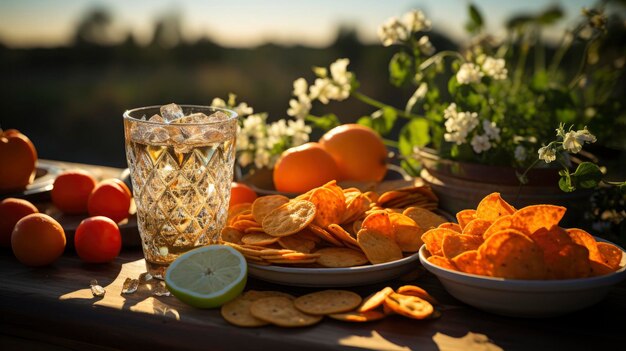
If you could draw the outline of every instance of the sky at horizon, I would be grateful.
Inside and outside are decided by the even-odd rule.
[[[255,46],[268,42],[286,45],[300,44],[319,47],[326,46],[334,40],[339,26],[345,24],[355,27],[362,42],[377,42],[376,28],[389,17],[401,15],[411,9],[421,8],[432,21],[434,29],[461,41],[464,37],[463,27],[467,19],[467,0],[396,0],[392,1],[374,0],[323,0],[309,1],[287,0],[260,1],[256,0],[233,0],[229,1],[173,0],[69,0],[57,1],[35,0],[2,0],[0,4],[0,42],[10,47],[50,47],[70,44],[77,24],[84,15],[97,6],[106,9],[112,14],[116,36],[121,39],[130,31],[140,43],[147,43],[151,39],[156,19],[168,13],[178,13],[182,21],[183,37],[190,42],[205,36],[224,46],[237,47]],[[579,16],[581,7],[591,7],[596,1],[584,0],[554,1],[550,0],[505,1],[500,0],[475,0],[475,4],[483,12],[489,32],[501,34],[506,19],[516,14],[538,12],[554,4],[560,4],[565,11],[566,17],[557,28],[561,30]]]

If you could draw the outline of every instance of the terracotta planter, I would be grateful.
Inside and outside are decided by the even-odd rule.
[[[441,208],[452,213],[469,208],[475,208],[484,196],[493,192],[499,192],[503,198],[518,208],[533,204],[552,204],[564,206],[568,208],[563,225],[576,225],[584,212],[588,209],[591,191],[576,191],[572,193],[565,193],[558,188],[558,169],[552,169],[548,168],[531,170],[528,175],[530,182],[520,187],[515,168],[509,167],[493,166],[461,162],[439,158],[432,149],[420,149],[416,156],[423,166],[420,176],[430,185],[439,198]]]

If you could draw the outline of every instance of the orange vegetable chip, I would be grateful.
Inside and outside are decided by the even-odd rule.
[[[603,262],[603,257],[599,250],[596,242],[594,238],[590,234],[585,231],[581,229],[575,228],[570,228],[565,230],[574,243],[586,247],[589,251],[589,259],[593,261]]]
[[[614,269],[603,263],[602,262],[590,261],[590,263],[592,271],[592,276],[599,276],[607,274],[614,272]]]
[[[494,221],[499,218],[503,216],[512,214],[515,212],[515,208],[509,204],[503,199],[501,198],[500,193],[495,192],[490,194],[483,198],[477,207],[476,212],[476,217],[481,218],[487,220]]]
[[[602,242],[598,242],[597,246],[599,250],[602,255],[603,259],[602,263],[606,264],[608,266],[612,269],[615,270],[619,269],[622,258],[623,253],[621,249],[614,245],[608,243]]]
[[[454,263],[448,259],[442,256],[437,255],[433,255],[426,258],[429,262],[442,268],[453,270],[458,270],[458,269]]]
[[[467,209],[461,211],[456,214],[456,217],[460,227],[463,229],[470,221],[476,218],[476,210],[472,209]]]
[[[462,229],[460,225],[459,224],[450,222],[445,222],[447,223],[443,223],[437,227],[440,228],[449,229],[457,232],[460,233],[462,232]]]
[[[404,252],[417,252],[423,243],[421,238],[423,231],[410,217],[397,213],[390,213],[389,216],[395,235],[394,236],[397,243]]]
[[[269,235],[265,233],[250,233],[245,235],[241,238],[241,242],[245,244],[262,246],[271,244],[277,242],[279,238]]]
[[[436,214],[429,210],[423,208],[417,207],[410,207],[404,210],[403,214],[409,217],[415,221],[423,230],[427,230],[431,228],[437,228],[441,224],[447,222],[444,218]]]
[[[426,245],[427,250],[433,255],[443,256],[442,248],[442,244],[443,240],[446,235],[459,235],[454,231],[449,229],[439,228],[434,228],[436,229],[431,229],[422,235],[421,239]]]
[[[346,209],[341,219],[341,223],[344,223],[354,221],[360,217],[369,207],[370,202],[364,195],[360,193],[348,193],[346,196]]]
[[[314,224],[311,224],[308,228],[309,230],[323,240],[324,240],[332,244],[332,245],[340,247],[344,245],[326,230]]]
[[[576,244],[565,231],[557,226],[548,229],[542,228],[533,233],[530,238],[542,249],[546,266],[547,278],[552,279],[569,279],[589,276],[591,269],[588,256],[588,250],[583,246]]]
[[[357,239],[359,245],[369,261],[373,264],[383,263],[402,259],[402,251],[395,241],[388,235],[377,230],[364,228],[358,232]]]
[[[393,228],[390,220],[389,213],[383,210],[379,210],[371,213],[364,219],[361,225],[361,229],[370,229],[379,231],[393,238]]]
[[[228,226],[226,226],[221,232],[221,240],[225,242],[228,242],[237,244],[241,244],[241,238],[243,237],[244,233],[235,228]]]
[[[253,217],[257,223],[262,223],[266,215],[276,208],[290,201],[286,196],[280,195],[269,195],[267,196],[258,197],[252,204],[251,208]]]
[[[479,256],[493,267],[493,276],[514,279],[541,279],[545,277],[546,268],[542,250],[536,243],[527,236],[516,230],[508,229],[497,233],[489,237],[478,250]]]
[[[530,234],[541,228],[549,229],[556,225],[558,225],[565,213],[566,209],[565,207],[550,205],[530,205],[532,206],[527,206],[517,211],[513,216],[513,225],[516,227],[526,228],[527,233]]]
[[[333,223],[338,223],[341,221],[345,208],[345,204],[344,199],[335,194],[335,192],[327,188],[322,187],[314,190],[309,199],[316,207],[316,214],[313,223],[323,228],[324,228]]]
[[[478,236],[483,237],[483,235],[493,222],[494,221],[477,218],[468,223],[462,230],[462,234]]]
[[[502,230],[512,228],[512,220],[513,216],[511,215],[506,215],[499,218],[492,223],[483,234],[483,238],[486,239],[490,236]]]
[[[442,245],[442,251],[445,258],[451,259],[462,253],[466,251],[472,250],[476,250],[483,242],[482,236],[478,236],[459,234],[457,235],[447,235],[443,238]]]
[[[323,187],[330,190],[334,192],[337,197],[343,202],[345,203],[346,198],[344,193],[341,187],[340,187],[336,184],[336,180],[332,180],[327,183],[323,185]]]
[[[358,246],[358,244],[355,238],[350,235],[344,228],[337,224],[332,224],[328,226],[328,231],[337,238],[347,244],[352,244],[350,245]]]
[[[470,250],[458,255],[451,260],[457,268],[457,269],[466,273],[487,276],[492,276],[493,265],[486,261],[481,258],[477,250]]]

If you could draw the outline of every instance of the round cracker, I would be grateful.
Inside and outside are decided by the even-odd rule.
[[[322,316],[306,314],[295,308],[294,303],[291,299],[280,296],[268,297],[259,299],[253,302],[250,307],[250,313],[257,318],[282,327],[302,327],[312,325],[317,323],[322,320]]]
[[[256,245],[263,246],[272,244],[278,241],[279,239],[278,237],[272,236],[262,232],[253,232],[244,235],[241,239],[242,243],[250,245]]]
[[[288,197],[281,195],[269,195],[257,198],[252,204],[251,211],[252,209],[252,215],[257,223],[262,223],[266,215],[275,209],[290,201]]]
[[[349,248],[331,247],[327,247],[314,252],[321,255],[316,262],[325,267],[334,268],[338,268],[358,266],[366,264],[369,262],[365,255],[358,251]]]
[[[294,306],[302,312],[314,315],[322,315],[346,312],[352,310],[361,304],[362,298],[357,294],[353,292],[345,290],[323,290],[298,297],[294,302]]]
[[[290,235],[298,232],[307,227],[313,220],[316,214],[316,207],[312,202],[304,200],[293,200],[282,205],[268,213],[263,220],[262,226],[266,233],[270,235],[280,237]]]
[[[241,238],[243,237],[244,233],[233,227],[227,226],[221,231],[220,239],[224,242],[228,242],[236,244],[241,244]]]
[[[383,263],[398,260],[403,258],[402,251],[394,239],[379,231],[371,229],[361,229],[358,233],[357,238],[357,242],[365,254],[369,261],[373,264]]]
[[[422,208],[418,207],[410,207],[404,210],[403,214],[409,217],[414,220],[417,225],[424,230],[427,230],[432,228],[436,228],[447,221],[442,217],[427,209]]]
[[[378,292],[372,294],[364,299],[360,306],[355,310],[362,313],[373,310],[383,304],[385,300],[388,295],[395,291],[390,287],[386,287]]]
[[[242,327],[258,327],[268,325],[269,323],[253,316],[250,312],[250,307],[255,300],[248,299],[243,296],[240,296],[235,299],[223,305],[220,310],[222,317],[228,322],[234,325]]]
[[[292,250],[305,253],[309,253],[315,248],[316,244],[314,241],[300,236],[298,233],[294,235],[279,238],[278,242],[281,247]]]

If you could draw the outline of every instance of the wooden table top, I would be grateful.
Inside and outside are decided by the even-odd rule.
[[[398,316],[391,316],[379,321],[360,324],[335,321],[327,318],[315,326],[295,329],[287,329],[270,326],[255,328],[241,328],[230,325],[220,317],[219,309],[201,310],[185,305],[173,296],[153,296],[155,280],[142,285],[135,294],[121,295],[122,284],[126,278],[137,278],[146,270],[140,247],[126,247],[114,262],[96,265],[83,263],[68,246],[65,254],[50,267],[30,268],[22,265],[14,258],[10,249],[0,249],[0,349],[144,349],[148,347],[183,349],[238,350],[280,350],[284,349],[313,350],[367,349],[372,350],[557,350],[626,349],[626,281],[615,286],[604,300],[592,307],[560,317],[541,319],[511,318],[488,313],[468,306],[449,295],[436,278],[416,264],[419,275],[411,280],[398,279],[379,284],[349,288],[364,297],[388,285],[394,288],[407,284],[420,285],[442,303],[442,316],[434,320],[413,320]],[[249,277],[246,290],[279,290],[299,296],[317,289],[276,285]],[[92,297],[89,283],[94,278],[107,290],[105,297]]]

